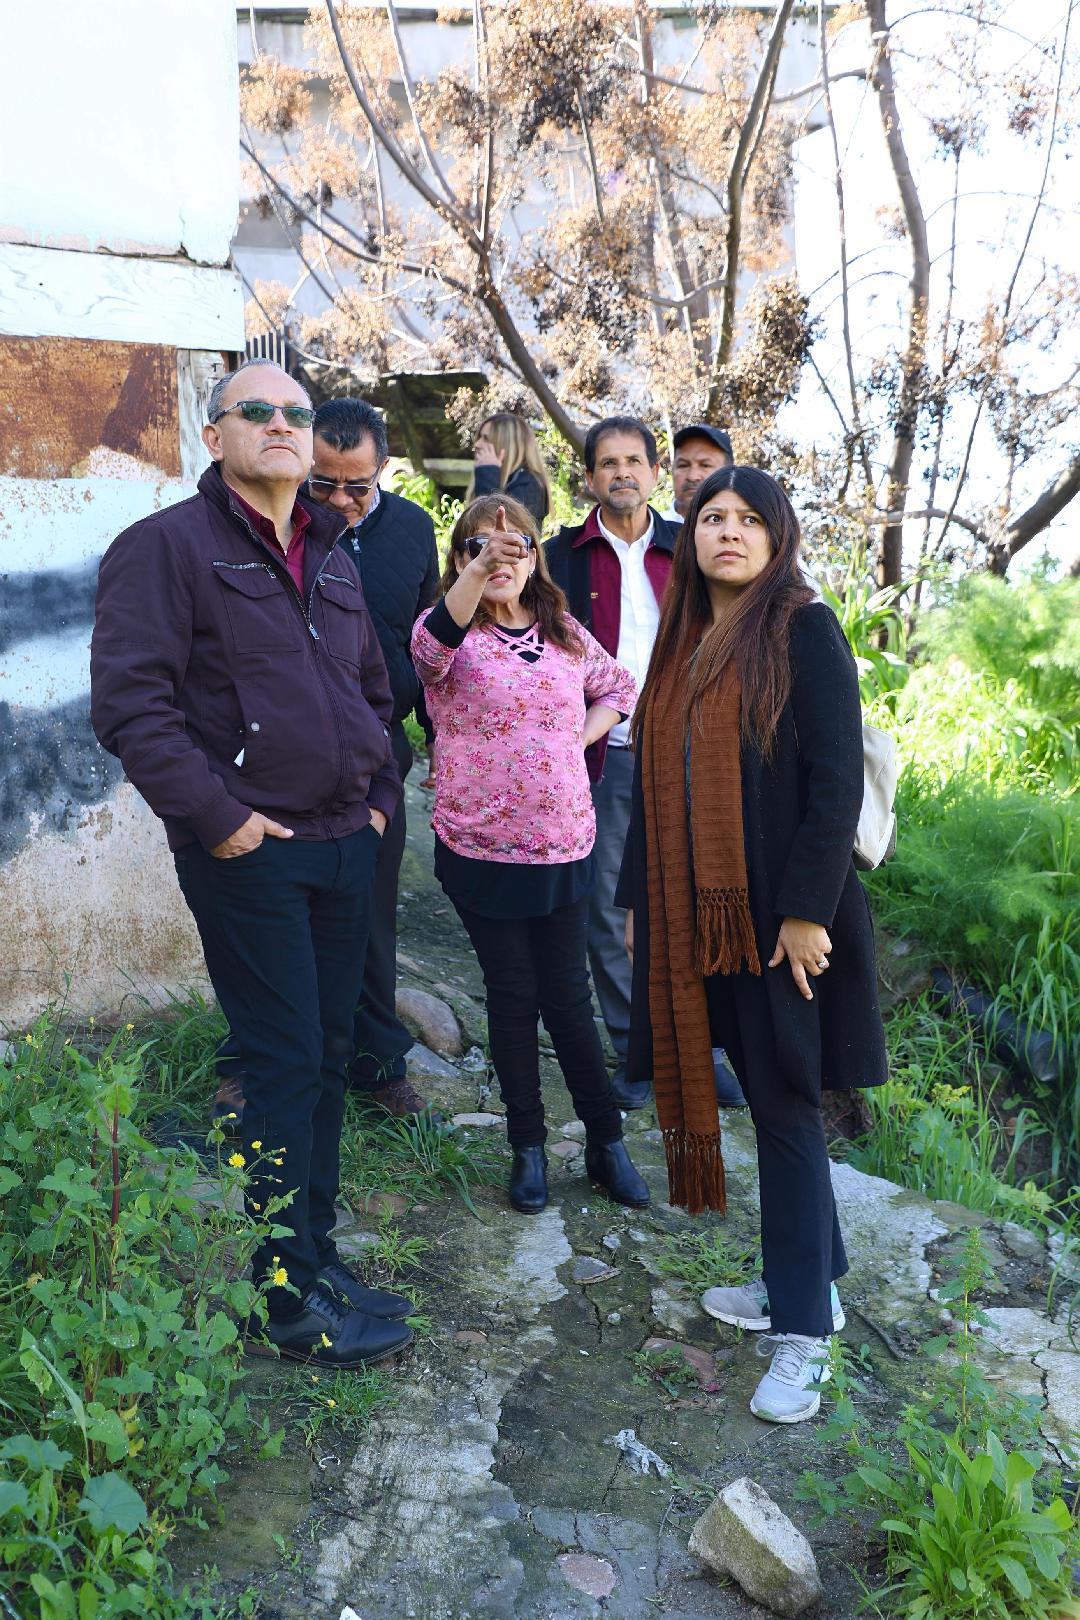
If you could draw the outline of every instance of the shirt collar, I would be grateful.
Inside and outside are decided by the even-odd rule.
[[[604,523],[598,506],[596,513],[598,527],[603,537],[610,543],[625,546],[629,544],[611,532]],[[648,527],[638,543],[641,543],[644,550],[651,543],[655,527],[653,513],[649,507],[649,520]]]
[[[369,520],[378,508],[382,501],[381,491],[378,485],[375,485],[370,503],[359,522],[353,526],[354,533],[365,523]]]
[[[236,490],[229,486],[231,496],[242,510],[256,534],[263,540],[280,551],[284,550],[279,542],[273,521],[249,504]],[[293,527],[292,545],[302,538],[311,521],[311,515],[296,500],[292,509],[291,516]]]

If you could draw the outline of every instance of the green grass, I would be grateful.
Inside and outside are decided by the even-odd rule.
[[[746,1282],[760,1269],[760,1255],[756,1245],[745,1247],[733,1244],[726,1233],[718,1229],[706,1230],[693,1229],[666,1236],[652,1262],[655,1270],[664,1276],[686,1283],[698,1294],[713,1286],[736,1286]]]
[[[887,1023],[891,1078],[885,1085],[864,1092],[874,1123],[868,1135],[850,1148],[847,1159],[858,1168],[939,1200],[950,1201],[1045,1232],[1055,1219],[1055,1188],[1022,1173],[1026,1154],[1048,1132],[1032,1108],[1008,1107],[982,1075],[982,1060],[962,1017],[942,1018],[925,998],[894,1010]]]
[[[355,1210],[362,1210],[368,1195],[378,1191],[396,1193],[414,1202],[456,1193],[475,1216],[472,1192],[478,1187],[497,1184],[505,1174],[504,1150],[489,1137],[437,1126],[426,1116],[403,1120],[388,1116],[380,1118],[356,1099],[349,1100],[342,1140],[341,1169],[342,1196]]]

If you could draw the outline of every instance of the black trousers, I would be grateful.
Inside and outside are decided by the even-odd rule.
[[[403,799],[383,835],[376,867],[362,989],[354,1020],[353,1058],[348,1070],[349,1088],[360,1091],[376,1090],[405,1076],[405,1059],[414,1039],[395,1014],[397,973],[396,928],[399,875],[406,841],[406,813]],[[413,763],[412,748],[399,721],[390,728],[393,752],[403,783]]]
[[[834,1201],[825,1133],[820,1107],[793,1091],[779,1078],[766,988],[762,977],[743,973],[735,976],[712,975],[705,982],[714,1045],[724,1047],[748,1102],[757,1137],[763,1265],[773,1331],[825,1338],[833,1331],[829,1284],[846,1273],[848,1264]],[[787,964],[763,971],[788,972]],[[732,977],[738,980],[738,995],[734,994]]]
[[[245,1084],[240,1147],[253,1173],[248,1192],[249,1209],[260,1214],[271,1196],[291,1191],[293,1201],[274,1219],[291,1231],[262,1245],[253,1259],[256,1279],[263,1277],[276,1259],[301,1292],[335,1253],[333,1242],[346,1066],[352,1054],[353,1018],[361,983],[379,835],[370,825],[340,840],[316,841],[267,837],[256,850],[233,859],[216,859],[196,844],[175,854],[178,882],[198,926],[211,982],[230,1026]],[[272,1288],[267,1299],[272,1315],[289,1316],[299,1308],[294,1294]]]
[[[586,960],[586,932],[589,901],[586,895],[576,903],[540,917],[495,920],[458,907],[458,913],[477,954],[486,986],[490,1050],[507,1113],[508,1138],[512,1146],[537,1146],[547,1140],[539,1073],[538,1018],[542,1018],[551,1039],[577,1114],[592,1141],[606,1144],[622,1136],[621,1114],[611,1094],[600,1037],[594,1020]]]

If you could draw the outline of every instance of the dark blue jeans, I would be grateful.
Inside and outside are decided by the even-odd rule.
[[[254,1276],[263,1277],[276,1257],[301,1292],[332,1256],[346,1067],[353,1053],[353,1014],[361,992],[373,877],[380,846],[379,834],[370,825],[340,840],[317,841],[268,837],[255,851],[232,859],[218,859],[194,844],[174,856],[179,884],[197,923],[211,981],[232,1033],[244,1079],[245,1104],[241,1124],[242,1149],[249,1165],[261,1158],[248,1190],[249,1207],[264,1206],[275,1193],[292,1192],[292,1202],[275,1219],[291,1233],[263,1244],[254,1257]],[[290,1315],[298,1308],[295,1296],[277,1288],[269,1293],[269,1306],[273,1315]],[[282,1167],[265,1161],[281,1148]]]

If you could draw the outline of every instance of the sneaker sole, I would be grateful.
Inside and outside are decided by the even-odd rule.
[[[771,1327],[771,1317],[766,1316],[762,1317],[750,1318],[719,1312],[711,1308],[702,1301],[702,1309],[714,1319],[753,1332],[768,1332]],[[840,1332],[846,1324],[846,1318],[842,1309],[833,1318],[832,1332]]]
[[[819,1412],[821,1396],[817,1394],[814,1398],[811,1406],[796,1414],[787,1414],[783,1415],[760,1409],[755,1403],[756,1398],[752,1398],[750,1404],[750,1410],[752,1414],[764,1421],[779,1424],[795,1424],[812,1418]]]
[[[292,1361],[307,1366],[316,1366],[329,1372],[355,1370],[386,1360],[410,1346],[414,1338],[410,1329],[409,1337],[400,1344],[373,1355],[365,1356],[348,1361],[328,1362],[311,1355],[288,1349],[252,1341],[245,1341],[245,1353],[252,1356]]]

